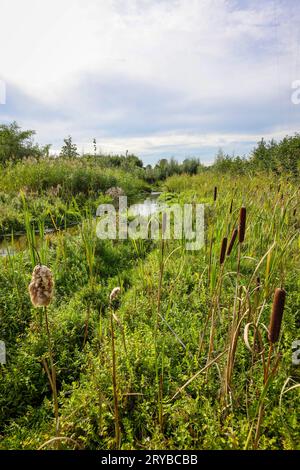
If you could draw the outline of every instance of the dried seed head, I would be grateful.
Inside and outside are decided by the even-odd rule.
[[[230,255],[234,245],[236,239],[238,234],[238,230],[236,227],[233,231],[232,235],[227,251],[227,256],[229,256]]]
[[[230,207],[229,214],[232,214],[233,206],[233,198],[231,201]]]
[[[117,298],[121,291],[120,287],[116,287],[111,291],[109,299],[110,301],[111,302]]]
[[[53,276],[51,270],[47,266],[41,265],[37,265],[34,269],[32,275],[31,283],[29,285],[29,290],[31,301],[34,307],[44,307],[49,305],[53,297],[54,287],[54,283]]]
[[[271,343],[276,343],[279,337],[284,308],[286,293],[285,289],[277,288],[275,292],[274,297],[272,311],[269,328],[269,333],[268,338]]]
[[[261,280],[259,276],[256,278],[256,290],[260,290],[261,286]]]
[[[239,230],[238,232],[239,236],[239,242],[242,243],[243,243],[245,237],[246,223],[246,209],[245,207],[241,207],[240,211]]]
[[[222,241],[221,247],[220,258],[220,265],[222,265],[224,263],[226,251],[227,245],[227,241],[228,241],[226,237],[224,237]]]
[[[215,185],[214,190],[214,203],[216,201],[217,197],[217,188]]]

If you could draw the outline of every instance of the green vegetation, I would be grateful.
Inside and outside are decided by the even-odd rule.
[[[4,166],[0,178],[0,218],[3,232],[25,230],[28,244],[25,250],[0,258],[0,340],[6,341],[7,365],[0,365],[0,449],[74,448],[97,449],[299,449],[300,367],[291,363],[292,343],[299,338],[300,315],[299,274],[300,225],[298,211],[300,196],[296,172],[289,167],[262,168],[254,173],[243,172],[245,163],[241,162],[233,176],[233,168],[221,175],[219,171],[221,158],[209,169],[196,165],[186,174],[165,175],[153,180],[162,189],[161,200],[171,203],[205,203],[205,246],[197,251],[187,251],[182,240],[99,240],[95,235],[95,210],[100,202],[113,201],[105,192],[111,187],[120,187],[133,201],[142,200],[151,189],[146,171],[135,156],[93,156],[32,159]],[[28,290],[32,271],[39,260],[52,270],[55,283],[55,296],[47,309],[50,337],[45,326],[45,310],[31,306]],[[268,331],[275,289],[285,289],[286,297],[279,342],[275,331],[269,342]],[[49,350],[53,351],[58,397],[59,426],[56,430],[49,369]],[[237,227],[238,233],[230,254],[226,254],[232,234]],[[45,227],[57,227],[55,236],[47,235]],[[69,231],[62,228],[76,221],[80,225]],[[244,241],[242,235],[245,212],[246,216]],[[121,293],[110,295],[118,285]],[[275,315],[281,314],[275,304]]]
[[[149,191],[149,184],[133,172],[128,172],[123,169],[103,167],[98,159],[86,158],[67,160],[63,158],[55,159],[44,159],[38,162],[33,159],[28,159],[25,164],[21,163],[4,168],[0,175],[0,234],[8,234],[12,232],[25,231],[24,219],[22,211],[24,194],[29,209],[37,226],[39,220],[43,220],[47,227],[70,225],[74,222],[80,221],[80,210],[89,209],[94,213],[99,203],[104,201],[106,191],[112,187],[121,186],[131,202],[144,191]]]

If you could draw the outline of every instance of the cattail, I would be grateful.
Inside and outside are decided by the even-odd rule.
[[[279,337],[284,308],[286,293],[285,289],[277,288],[275,292],[274,297],[271,318],[269,328],[269,332],[268,336],[270,343],[276,343]]]
[[[53,277],[51,270],[46,266],[42,265],[37,265],[34,269],[32,275],[31,283],[29,285],[29,291],[32,304],[36,307],[45,307],[49,305],[53,297],[54,288],[54,284]]]
[[[230,207],[229,214],[232,214],[233,206],[233,198],[231,201]]]
[[[256,278],[256,290],[260,290],[261,284],[261,280],[259,276]]]
[[[293,215],[295,218],[297,210],[296,207],[293,211]]]
[[[245,237],[246,221],[246,209],[245,207],[241,207],[240,212],[239,231],[238,229],[239,241],[241,243],[243,243]]]
[[[217,199],[217,188],[215,185],[214,190],[214,203]]]
[[[120,287],[115,287],[111,292],[109,297],[110,303],[118,297],[121,291]]]
[[[238,234],[238,230],[236,227],[233,231],[232,235],[227,251],[227,256],[229,256],[230,255],[234,245],[236,239]]]
[[[226,237],[224,237],[222,241],[221,247],[220,258],[220,265],[222,265],[224,263],[226,251],[227,245],[227,241],[228,241]]]

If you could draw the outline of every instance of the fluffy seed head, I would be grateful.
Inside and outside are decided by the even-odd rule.
[[[246,223],[246,209],[245,207],[241,207],[240,211],[239,230],[238,232],[239,236],[239,242],[242,243],[243,243],[245,237]]]
[[[31,283],[29,285],[29,292],[32,303],[34,307],[44,307],[49,305],[53,297],[54,289],[54,283],[53,276],[51,270],[47,266],[41,265],[37,265],[34,269],[32,275]]]
[[[111,302],[117,298],[121,291],[120,287],[115,287],[111,292],[109,297],[110,301]]]
[[[275,292],[274,297],[272,311],[269,328],[269,333],[268,338],[271,343],[275,343],[278,341],[279,337],[282,320],[284,309],[285,299],[286,295],[286,291],[278,287]]]

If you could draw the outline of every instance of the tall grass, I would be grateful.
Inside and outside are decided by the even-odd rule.
[[[295,424],[299,407],[297,376],[290,363],[290,348],[297,332],[297,312],[300,306],[297,279],[299,265],[299,222],[294,212],[299,200],[299,193],[293,183],[282,179],[280,193],[272,177],[263,175],[250,179],[242,176],[237,180],[212,174],[172,177],[165,182],[169,200],[206,204],[206,246],[200,251],[186,252],[181,241],[160,239],[153,242],[150,250],[146,255],[146,243],[137,241],[97,245],[92,217],[84,210],[82,228],[73,235],[60,232],[51,247],[41,245],[34,239],[30,210],[27,215],[29,246],[20,262],[23,270],[26,263],[36,261],[37,251],[43,259],[52,259],[60,295],[51,310],[56,347],[62,348],[55,365],[62,389],[60,396],[60,429],[66,439],[61,446],[92,448],[153,449],[157,448],[184,449],[261,449],[298,447],[299,430]],[[6,414],[4,446],[39,447],[49,439],[47,404],[42,401],[44,380],[34,372],[36,347],[28,324],[22,338],[26,359],[30,364],[28,375],[39,393],[40,404],[36,405],[23,381],[19,385],[29,403],[20,433],[17,437],[15,429],[7,409]],[[124,254],[129,249],[132,263],[119,268],[112,276],[106,274],[118,249]],[[23,355],[18,351],[18,360],[0,383],[0,398],[11,388],[13,369],[21,369]],[[116,284],[122,286],[122,302],[114,304],[108,301],[109,293]],[[15,261],[7,259],[3,264],[7,285],[14,280],[8,273],[16,267]],[[24,300],[22,290],[13,310],[14,314]],[[0,293],[0,308],[9,304]],[[32,431],[26,423],[30,419],[37,424]],[[72,352],[72,366],[66,361]],[[43,235],[42,217],[39,232]],[[31,437],[26,440],[22,432]],[[87,315],[82,314],[88,305]],[[69,334],[74,344],[69,343]]]

